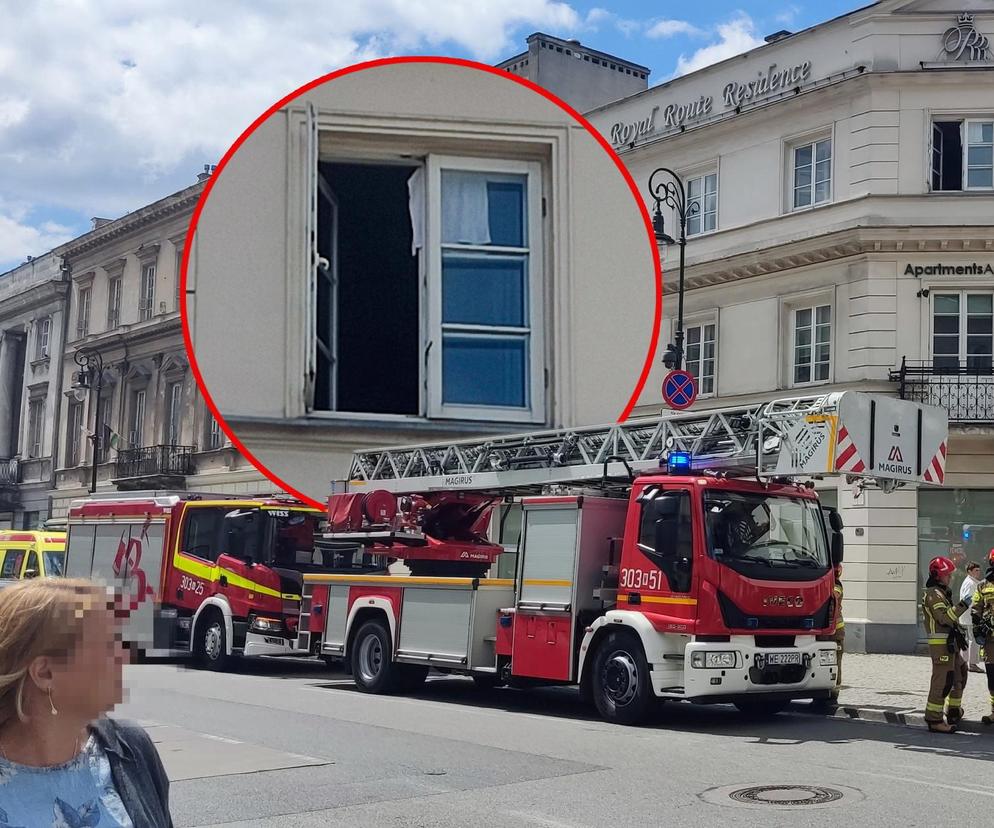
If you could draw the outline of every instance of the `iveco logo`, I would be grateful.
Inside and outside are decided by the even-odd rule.
[[[777,595],[765,597],[762,603],[764,607],[777,607],[800,608],[804,605],[804,598],[800,595],[793,596]]]

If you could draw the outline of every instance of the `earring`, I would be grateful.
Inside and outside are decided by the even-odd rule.
[[[54,705],[52,697],[52,690],[50,686],[48,689],[48,696],[50,705],[51,713],[54,716],[58,715],[58,711]]]

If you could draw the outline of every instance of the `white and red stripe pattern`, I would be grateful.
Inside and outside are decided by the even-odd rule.
[[[865,471],[865,465],[858,455],[856,447],[846,428],[843,426],[838,429],[835,467],[837,471],[845,472],[858,473]]]
[[[939,450],[933,458],[931,462],[924,472],[923,479],[927,482],[941,485],[944,480],[944,471],[946,456],[946,443],[944,440],[940,445]]]

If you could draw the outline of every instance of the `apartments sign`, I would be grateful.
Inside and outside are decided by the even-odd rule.
[[[957,275],[994,276],[994,267],[990,263],[984,264],[975,262],[970,264],[948,265],[939,263],[931,265],[917,265],[907,264],[904,275],[917,277],[926,276],[950,276]]]
[[[658,120],[663,128],[683,126],[709,115],[714,109],[714,96],[701,95],[697,100],[681,103],[670,103],[660,110],[659,106],[653,107],[648,116],[637,120],[612,124],[609,137],[615,146],[627,144],[656,130]],[[776,64],[771,64],[766,71],[758,71],[756,79],[730,82],[723,87],[721,98],[726,110],[766,97],[774,93],[798,86],[810,78],[812,65],[809,60],[781,70]]]

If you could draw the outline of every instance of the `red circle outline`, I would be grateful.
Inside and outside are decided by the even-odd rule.
[[[632,176],[610,144],[582,114],[547,90],[524,78],[488,65],[465,59],[440,56],[402,56],[372,60],[352,65],[316,78],[283,97],[258,117],[243,131],[217,164],[195,207],[185,239],[180,278],[180,313],[184,344],[193,374],[206,404],[217,422],[232,443],[270,482],[311,506],[323,510],[326,504],[313,499],[286,483],[255,458],[222,417],[205,384],[196,358],[189,326],[186,299],[187,273],[192,241],[204,206],[216,180],[231,158],[254,131],[273,114],[299,96],[329,81],[358,71],[381,66],[411,63],[441,63],[485,71],[517,83],[541,95],[575,118],[601,146],[613,161],[627,184],[640,210],[650,243],[654,269],[655,304],[653,324],[646,357],[634,391],[616,421],[622,422],[627,419],[642,393],[650,374],[656,351],[662,315],[662,270],[650,216]]]
[[[664,378],[662,386],[662,393],[665,403],[671,408],[675,410],[682,411],[691,407],[697,399],[698,393],[697,383],[692,374],[688,371],[680,369],[676,369],[669,372]],[[683,404],[674,403],[669,397],[667,393],[667,386],[671,379],[678,378],[690,382],[693,393],[688,401]],[[678,393],[684,393],[682,387]]]

